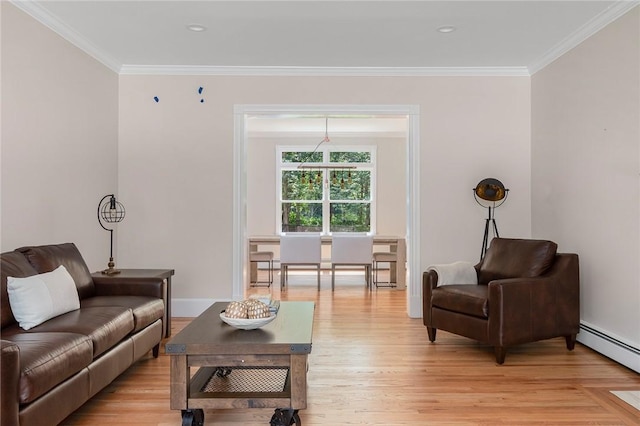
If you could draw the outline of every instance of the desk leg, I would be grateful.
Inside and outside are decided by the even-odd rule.
[[[393,283],[397,284],[398,279],[397,275],[397,263],[391,262],[389,264],[389,286]],[[398,253],[398,244],[394,244],[390,245],[389,250],[392,253]]]
[[[396,289],[406,289],[406,241],[404,238],[400,238],[397,243],[396,250],[397,258],[395,275],[396,281]]]
[[[257,263],[253,263],[249,260],[248,261],[248,265],[249,277],[249,284],[257,282],[258,276],[258,272]],[[257,251],[258,249],[258,245],[249,243],[249,246],[247,254],[247,258],[248,260],[250,255],[251,251]]]

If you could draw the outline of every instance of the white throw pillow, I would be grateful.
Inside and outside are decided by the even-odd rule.
[[[61,265],[53,271],[23,278],[7,277],[7,288],[11,309],[21,328],[28,330],[56,316],[75,310],[80,308],[78,293],[73,279],[64,266]]]

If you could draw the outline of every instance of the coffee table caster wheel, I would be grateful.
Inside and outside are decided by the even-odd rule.
[[[204,426],[204,411],[201,409],[196,409],[194,410],[181,410],[182,414],[182,426]]]
[[[270,426],[293,426],[291,425],[301,426],[301,422],[300,418],[298,414],[298,410],[288,409],[275,409],[275,412],[272,417],[270,422]]]

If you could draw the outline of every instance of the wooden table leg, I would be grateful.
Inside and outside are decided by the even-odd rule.
[[[167,293],[167,304],[165,307],[166,322],[165,327],[165,338],[171,337],[171,315],[172,317],[171,308],[171,300],[172,296],[171,287],[172,287],[171,280],[171,276],[166,277]]]
[[[189,378],[187,360],[187,355],[172,355],[170,358],[170,408],[174,410],[180,410],[188,408],[187,404],[189,383]]]
[[[393,276],[395,277],[396,287],[398,289],[402,289],[406,288],[406,240],[403,238],[399,238],[395,250],[397,256],[396,259],[397,260]]]
[[[290,376],[291,378],[291,408],[296,409],[303,409],[307,407],[307,354],[296,354],[291,356]]]

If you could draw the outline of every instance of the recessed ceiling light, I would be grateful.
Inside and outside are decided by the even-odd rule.
[[[206,31],[207,28],[205,26],[198,24],[190,24],[186,26],[188,30],[195,32],[201,32]]]
[[[441,33],[450,33],[456,31],[457,28],[453,26],[448,25],[446,26],[442,26],[437,28],[437,31]]]

